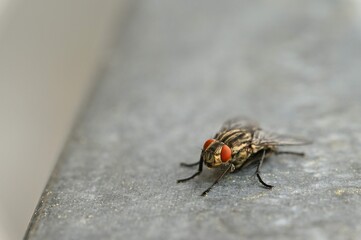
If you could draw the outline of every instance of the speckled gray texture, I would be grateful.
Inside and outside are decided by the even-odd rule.
[[[361,233],[361,82],[360,11],[353,1],[190,1],[137,1],[133,7],[105,72],[71,135],[40,201],[26,236],[29,239],[267,239],[361,239]],[[245,115],[258,120],[265,129],[314,139],[313,145],[294,148],[307,154],[304,158],[284,155],[270,158],[262,168],[264,180],[276,186],[271,190],[264,189],[252,176],[254,169],[247,169],[227,176],[205,197],[198,196],[215,180],[220,171],[206,169],[200,177],[186,183],[176,184],[176,179],[190,176],[196,170],[180,168],[179,162],[197,162],[203,141],[213,135],[227,117]]]

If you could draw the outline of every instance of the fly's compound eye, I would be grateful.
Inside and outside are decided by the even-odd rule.
[[[203,150],[205,150],[216,140],[212,139],[208,139],[204,144],[203,146]]]
[[[221,150],[221,158],[222,162],[226,162],[230,160],[231,158],[232,153],[230,148],[226,145],[223,145],[222,149]]]

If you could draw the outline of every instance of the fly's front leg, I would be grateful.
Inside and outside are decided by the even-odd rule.
[[[194,163],[189,163],[191,164],[187,163],[182,163],[184,162],[180,163],[180,166],[187,167],[191,167],[199,165],[199,161],[198,161]]]
[[[232,164],[230,164],[227,168],[216,180],[212,185],[201,194],[201,196],[206,196],[208,192],[212,189],[212,187],[218,183],[220,179],[222,179],[227,172],[234,170],[234,165]]]
[[[177,180],[177,183],[184,182],[194,178],[195,177],[201,173],[203,169],[203,161],[202,156],[199,161],[200,162],[189,164],[181,163],[181,166],[185,166],[190,167],[194,166],[198,164],[199,166],[198,171],[194,174],[191,176],[187,178]]]
[[[274,186],[265,183],[260,176],[260,169],[263,163],[265,156],[265,152],[267,151],[263,150],[263,152],[261,160],[259,162],[255,173],[260,183],[265,187],[269,189],[270,189]]]

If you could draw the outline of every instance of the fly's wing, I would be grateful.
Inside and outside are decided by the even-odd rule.
[[[244,129],[251,130],[255,131],[256,129],[260,129],[257,123],[245,117],[237,117],[230,119],[225,122],[224,123],[219,131],[222,132],[234,129]]]
[[[311,144],[312,142],[308,140],[300,138],[284,135],[273,133],[268,132],[261,130],[256,130],[254,133],[252,143],[256,145],[266,145],[283,146],[302,145]]]

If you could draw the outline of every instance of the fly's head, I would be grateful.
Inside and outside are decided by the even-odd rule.
[[[214,139],[208,139],[204,144],[202,151],[201,156],[206,166],[211,168],[216,167],[228,162],[232,159],[232,152],[230,148],[222,142],[218,141]]]

